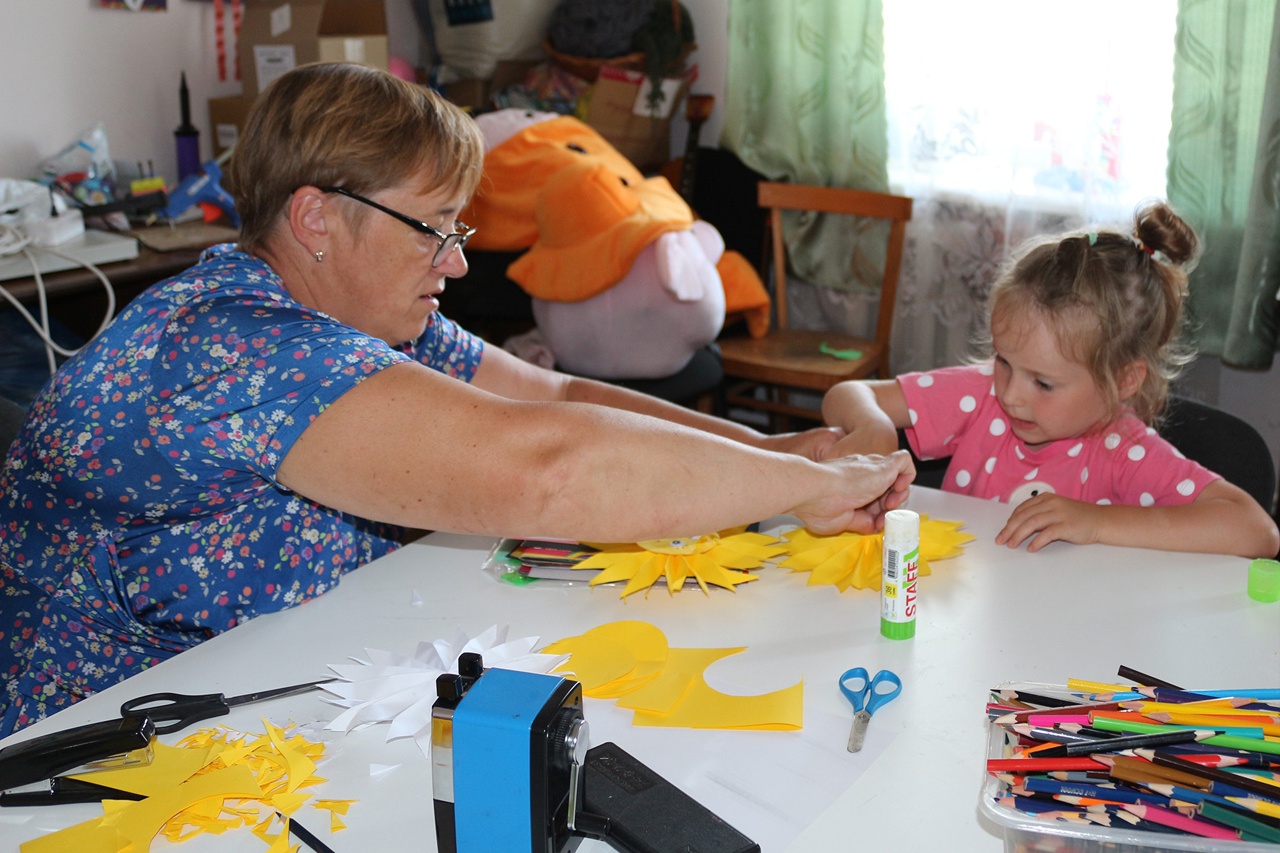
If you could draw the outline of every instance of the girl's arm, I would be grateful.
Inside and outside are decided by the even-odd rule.
[[[823,399],[822,410],[825,423],[844,430],[849,434],[833,448],[833,454],[864,453],[886,454],[898,449],[897,429],[910,427],[910,419],[905,397],[897,381],[891,380],[857,380],[842,382],[828,391]]]
[[[1080,544],[1099,543],[1161,550],[1227,554],[1249,557],[1274,557],[1280,549],[1280,530],[1259,504],[1243,490],[1223,479],[1208,484],[1191,504],[1163,507],[1101,506],[1043,493],[1016,507],[995,542],[1016,548],[1026,541],[1028,552],[1036,552],[1052,541],[1062,540]]]
[[[748,426],[700,412],[612,384],[545,369],[524,361],[498,347],[487,346],[472,385],[511,400],[590,403],[650,416],[730,439],[761,449],[797,454],[816,461],[829,457],[832,445],[844,435],[842,431],[830,428],[817,428],[802,432],[766,435]],[[897,449],[895,445],[886,452]]]

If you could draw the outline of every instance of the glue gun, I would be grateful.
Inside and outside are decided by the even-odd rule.
[[[239,227],[240,219],[231,196],[221,186],[222,172],[221,165],[231,153],[230,148],[218,158],[207,162],[203,166],[201,172],[187,176],[169,195],[167,205],[157,213],[158,218],[174,220],[195,204],[209,204],[221,209],[228,217],[232,226]]]

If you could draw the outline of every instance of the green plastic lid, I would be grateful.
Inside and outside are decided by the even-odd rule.
[[[913,638],[915,634],[916,622],[914,619],[906,622],[894,622],[881,618],[881,635],[890,639],[901,640]]]
[[[1248,577],[1247,590],[1248,596],[1257,601],[1267,603],[1280,601],[1280,563],[1273,559],[1254,559],[1250,565]]]

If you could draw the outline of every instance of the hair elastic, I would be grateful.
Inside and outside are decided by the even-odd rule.
[[[1097,232],[1093,232],[1091,231],[1086,234],[1087,239],[1090,246],[1096,245],[1097,240],[1098,236]]]
[[[1137,248],[1150,256],[1154,256],[1155,250],[1145,244],[1136,231],[1131,236],[1131,238]]]

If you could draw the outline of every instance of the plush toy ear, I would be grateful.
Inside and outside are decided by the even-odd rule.
[[[664,233],[652,244],[661,285],[680,302],[695,302],[704,299],[707,294],[722,287],[714,262],[705,252],[702,244],[691,230]]]

